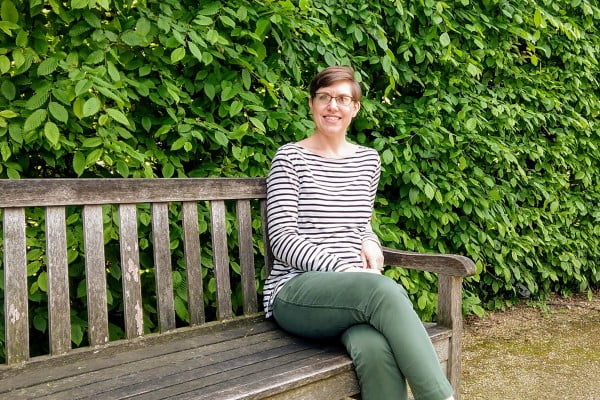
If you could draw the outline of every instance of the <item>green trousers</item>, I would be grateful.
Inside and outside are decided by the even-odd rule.
[[[284,330],[296,335],[315,339],[322,338],[340,337],[353,361],[361,389],[362,400],[382,400],[407,399],[407,381],[416,400],[442,400],[452,396],[453,390],[441,368],[434,349],[426,331],[414,310],[404,288],[391,279],[381,275],[363,272],[306,272],[288,281],[277,295],[274,302],[274,318]]]

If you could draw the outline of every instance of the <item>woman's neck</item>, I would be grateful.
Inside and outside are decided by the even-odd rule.
[[[353,144],[347,141],[345,135],[341,137],[326,136],[315,132],[309,137],[296,143],[306,149],[319,155],[330,158],[342,158],[353,154],[356,150],[356,145]]]

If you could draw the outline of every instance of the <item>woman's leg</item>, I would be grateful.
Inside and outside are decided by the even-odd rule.
[[[282,289],[277,296],[274,303],[274,317],[283,329],[300,336],[315,338],[339,336],[348,328],[357,324],[369,324],[382,334],[388,343],[400,370],[408,381],[416,400],[440,400],[448,398],[453,392],[442,370],[426,331],[413,309],[412,305],[404,289],[394,281],[384,276],[369,273],[307,272],[290,280]]]
[[[360,324],[349,327],[343,334],[341,339],[353,361],[361,389],[362,400],[408,400],[407,389],[405,379],[398,367],[388,343],[382,334],[367,324]]]

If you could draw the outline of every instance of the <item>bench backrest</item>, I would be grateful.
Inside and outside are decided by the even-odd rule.
[[[142,206],[150,209],[151,225],[151,241],[155,282],[156,309],[159,331],[176,329],[172,274],[172,254],[169,228],[173,223],[169,208],[176,204],[182,221],[176,221],[182,232],[190,326],[205,323],[203,280],[214,277],[216,285],[216,319],[232,318],[232,290],[230,280],[231,242],[237,242],[236,256],[238,260],[243,298],[243,313],[250,314],[258,312],[253,235],[253,217],[264,220],[266,191],[264,178],[199,178],[195,179],[58,179],[0,180],[0,216],[3,228],[0,238],[4,276],[4,314],[6,363],[11,364],[29,360],[28,265],[32,260],[28,256],[27,227],[33,224],[45,224],[45,253],[35,256],[35,262],[43,261],[47,277],[49,353],[53,355],[71,352],[71,306],[69,278],[69,251],[66,230],[66,217],[79,207],[82,221],[86,283],[88,338],[91,347],[107,343],[109,335],[107,305],[107,274],[103,206],[114,205],[118,215],[118,232],[125,335],[127,339],[141,336],[144,332],[140,275],[140,246],[138,209]],[[211,268],[201,267],[201,247],[199,231],[199,206],[209,209],[210,245],[213,257]],[[237,239],[231,240],[228,235],[227,205],[235,203]],[[27,208],[44,208],[44,221],[33,221],[28,217]],[[268,242],[262,235],[266,250],[259,249],[264,255],[267,272],[271,264]],[[262,221],[258,229],[265,230],[265,225]]]

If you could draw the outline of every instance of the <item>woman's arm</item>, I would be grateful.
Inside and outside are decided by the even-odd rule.
[[[370,219],[365,225],[362,235],[362,240],[361,259],[363,264],[363,268],[370,269],[374,269],[380,272],[383,268],[383,254],[380,242],[377,236],[374,232],[371,225]],[[374,171],[370,187],[370,194],[371,206],[373,209],[380,178],[381,164],[379,161]]]

